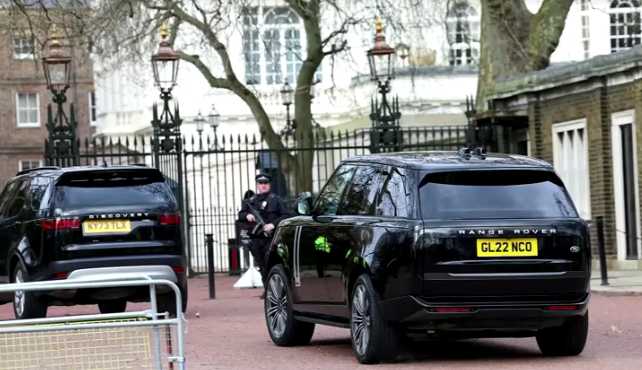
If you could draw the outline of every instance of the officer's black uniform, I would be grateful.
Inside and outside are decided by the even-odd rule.
[[[257,230],[257,235],[250,234],[256,225],[256,222],[248,223],[251,241],[251,252],[254,258],[258,263],[262,277],[263,285],[266,286],[267,268],[266,266],[267,262],[266,257],[274,231],[281,221],[291,216],[290,212],[287,208],[282,198],[278,195],[271,192],[263,194],[259,193],[250,197],[248,201],[257,212],[259,213],[266,225],[273,224],[275,228],[270,233],[270,238],[266,237],[261,230]],[[250,209],[244,201],[241,211],[239,213],[239,220],[247,222],[247,215],[251,213]],[[267,183],[271,182],[271,176],[264,174],[256,175],[256,181],[260,183]]]

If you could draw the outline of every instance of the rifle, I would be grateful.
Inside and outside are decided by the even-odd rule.
[[[262,217],[260,215],[252,206],[248,200],[244,200],[244,203],[246,203],[255,219],[256,223],[256,225],[252,231],[252,235],[257,235],[257,231],[261,230],[265,236],[269,238],[270,236],[271,235],[263,230],[266,224]]]

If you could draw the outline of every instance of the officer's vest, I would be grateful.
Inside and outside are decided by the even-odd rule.
[[[315,249],[319,251],[324,251],[322,252],[330,253],[330,246],[328,245],[326,237],[322,236],[319,236],[315,241]]]

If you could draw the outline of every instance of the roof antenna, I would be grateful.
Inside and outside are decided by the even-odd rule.
[[[487,155],[487,152],[485,148],[483,147],[477,147],[472,154],[481,159],[486,159]]]
[[[470,149],[466,147],[467,148],[463,148],[459,149],[458,154],[461,158],[462,157],[466,159],[468,159],[471,157],[471,153]]]

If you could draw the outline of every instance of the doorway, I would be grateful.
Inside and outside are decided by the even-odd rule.
[[[638,164],[635,133],[635,114],[633,110],[619,112],[612,115],[612,142],[615,208],[616,214],[616,230],[618,260],[639,260],[641,255],[639,202],[638,189]]]
[[[530,146],[529,139],[528,128],[519,128],[521,129],[511,130],[511,141],[510,150],[511,154],[515,154],[519,155],[530,156]]]

